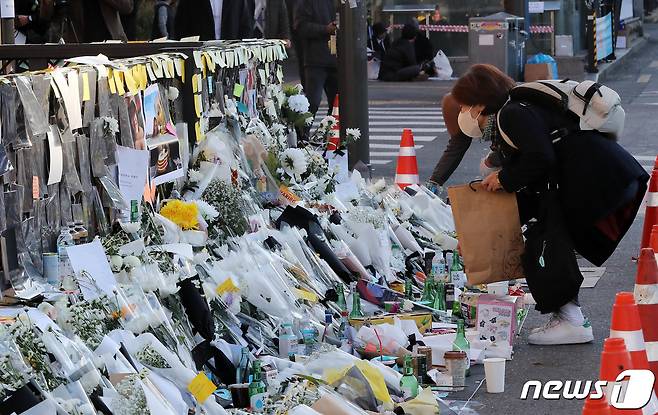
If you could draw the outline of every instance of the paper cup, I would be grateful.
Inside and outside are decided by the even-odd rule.
[[[505,386],[505,364],[506,360],[502,358],[484,358],[484,364],[486,383],[488,393],[503,393]]]
[[[509,287],[508,281],[501,281],[503,282],[487,283],[487,290],[488,294],[494,295],[497,296],[504,296],[508,294],[508,285]]]

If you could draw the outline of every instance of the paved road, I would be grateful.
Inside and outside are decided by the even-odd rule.
[[[514,358],[507,366],[507,389],[504,395],[488,395],[483,388],[472,399],[480,403],[475,413],[484,414],[525,414],[531,411],[536,415],[551,414],[580,414],[582,402],[564,400],[531,402],[519,400],[523,384],[529,380],[597,380],[602,340],[609,335],[610,314],[615,294],[620,291],[633,291],[636,267],[632,259],[638,252],[643,217],[639,217],[613,257],[605,264],[606,272],[595,288],[583,289],[580,298],[584,311],[593,324],[595,340],[592,344],[575,346],[542,347],[527,345],[528,328],[542,324],[547,318],[532,310],[516,345]],[[402,84],[387,84],[371,82],[369,86],[371,142],[371,151],[375,176],[391,178],[395,175],[395,144],[403,128],[412,128],[415,132],[420,179],[427,179],[448,141],[440,111],[440,99],[451,88],[452,82],[433,82]],[[647,25],[646,31],[654,35],[642,51],[625,61],[606,84],[620,93],[627,113],[625,132],[619,142],[649,171],[658,150],[658,28]],[[461,165],[447,184],[467,183],[478,175],[479,160],[487,153],[487,144],[474,142]],[[476,372],[473,380],[482,378],[483,374]]]

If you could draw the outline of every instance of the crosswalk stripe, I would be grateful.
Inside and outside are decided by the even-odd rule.
[[[642,167],[649,172],[651,172],[652,171],[654,166],[648,165],[643,165]]]
[[[391,151],[371,151],[370,154],[371,157],[392,157],[394,158],[398,156],[398,152],[393,150]]]
[[[402,128],[389,128],[369,127],[369,131],[373,133],[401,133]],[[411,128],[413,133],[441,133],[447,131],[445,128]]]
[[[370,143],[369,147],[372,149],[398,149],[400,145],[396,144],[388,144],[374,143]],[[417,150],[423,148],[423,145],[416,145],[415,148]]]
[[[641,161],[654,161],[656,158],[656,156],[641,156],[635,155],[633,156],[636,160]]]
[[[375,165],[385,165],[393,161],[391,160],[385,160],[371,159],[370,162],[370,164]]]
[[[400,136],[392,135],[370,135],[370,141],[395,141],[399,142],[401,138]],[[414,141],[419,142],[430,142],[432,141],[437,137],[433,136],[418,136],[414,135]]]
[[[410,124],[417,125],[422,125],[441,126],[445,126],[445,123],[442,121],[432,120],[428,120],[430,121],[414,121]],[[399,120],[397,121],[378,121],[371,123],[372,125],[383,126],[396,125],[400,125],[401,123]],[[386,118],[390,120],[390,117],[386,117]]]

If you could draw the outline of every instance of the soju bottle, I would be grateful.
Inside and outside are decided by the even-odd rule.
[[[423,290],[421,298],[421,302],[424,302],[431,305],[434,299],[433,286],[433,280],[431,277],[427,277],[424,283]]]
[[[470,343],[467,339],[465,335],[465,324],[463,319],[459,319],[457,325],[457,334],[452,347],[453,351],[462,351],[466,352],[468,357],[470,350]],[[466,375],[469,376],[470,374],[470,359],[467,358],[467,366]]]
[[[411,278],[407,277],[405,280],[405,285],[404,289],[405,299],[412,300],[413,300],[413,287]]]
[[[460,297],[458,296],[456,291],[457,289],[456,287],[452,288],[455,290],[453,295],[454,299],[452,305],[452,316],[455,317],[460,317],[461,315],[461,304]]]
[[[432,308],[436,310],[444,311],[446,310],[445,289],[445,285],[443,282],[439,282],[436,286],[435,296],[434,301]]]
[[[335,290],[337,294],[338,298],[336,302],[336,303],[340,310],[347,310],[347,306],[343,287],[342,283],[336,283],[335,286]]]
[[[352,286],[352,299],[353,303],[352,310],[349,315],[349,319],[358,318],[362,318],[366,316],[361,309],[361,303],[360,296],[356,287],[356,282]]]
[[[418,395],[419,389],[418,381],[416,377],[413,372],[412,359],[411,355],[405,355],[404,362],[403,375],[400,381],[400,388],[403,394],[404,399],[406,400],[415,398]]]
[[[452,258],[452,264],[450,270],[450,276],[453,284],[458,288],[463,289],[466,284],[466,275],[464,271],[464,267],[462,266],[460,258],[459,253],[455,251]]]
[[[249,385],[248,390],[250,401],[250,408],[252,412],[257,412],[262,413],[264,410],[266,387],[262,379],[261,361],[255,360],[252,366],[252,380]]]

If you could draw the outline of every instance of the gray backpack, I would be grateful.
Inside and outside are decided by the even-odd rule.
[[[544,108],[575,114],[579,119],[579,130],[595,130],[610,136],[615,139],[619,137],[623,130],[625,119],[625,112],[621,105],[621,98],[615,91],[601,84],[591,81],[578,82],[567,80],[544,80],[522,84],[510,90],[510,99],[516,101],[523,101],[540,105]],[[502,138],[513,148],[517,148],[512,142],[504,131],[499,128]],[[554,142],[558,141],[567,134],[553,134]]]

